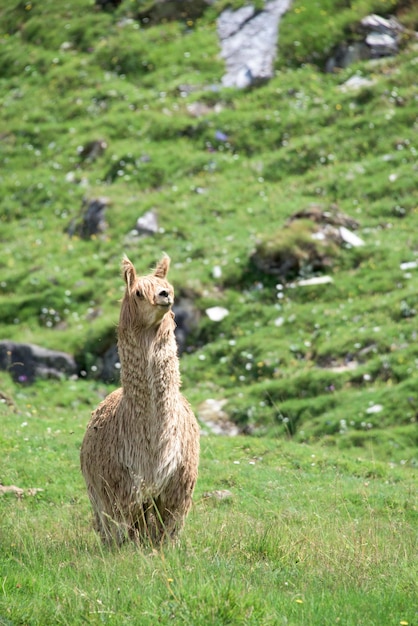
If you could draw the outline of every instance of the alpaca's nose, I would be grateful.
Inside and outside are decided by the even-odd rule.
[[[161,297],[168,298],[169,294],[167,290],[163,290],[159,292],[159,296]]]

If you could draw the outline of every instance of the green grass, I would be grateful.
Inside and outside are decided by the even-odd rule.
[[[418,507],[414,470],[408,462],[396,463],[378,460],[379,453],[370,440],[360,453],[299,444],[284,439],[244,437],[231,438],[203,437],[200,473],[194,504],[179,546],[158,551],[141,550],[130,544],[113,550],[101,546],[91,527],[89,503],[78,465],[78,451],[90,406],[95,404],[102,389],[89,382],[57,384],[63,398],[57,407],[51,399],[51,385],[20,390],[2,378],[7,393],[15,398],[15,407],[2,406],[2,483],[44,489],[35,496],[25,495],[21,500],[10,494],[0,498],[2,587],[0,597],[0,615],[3,624],[166,624],[319,624],[340,622],[347,625],[415,623],[417,615],[417,559],[416,530]],[[221,501],[209,496],[216,490],[228,490],[232,497]]]
[[[418,351],[416,345],[417,269],[401,270],[401,263],[417,260],[416,119],[416,41],[406,31],[399,56],[353,66],[332,75],[321,72],[326,58],[342,37],[357,37],[356,23],[369,12],[395,13],[410,30],[418,27],[417,9],[410,3],[385,0],[294,2],[280,25],[280,51],[273,80],[254,90],[221,89],[222,66],[214,21],[226,2],[216,2],[198,19],[145,27],[134,20],[144,3],[125,0],[115,12],[96,10],[89,0],[47,1],[0,5],[0,86],[2,161],[0,176],[0,338],[30,342],[74,354],[87,379],[37,382],[31,387],[15,385],[7,372],[0,373],[0,391],[11,403],[0,402],[0,483],[44,490],[20,500],[9,494],[0,499],[1,582],[0,625],[84,624],[275,624],[413,625],[417,620],[417,406]],[[113,387],[95,379],[95,367],[114,337],[121,295],[120,260],[126,252],[141,274],[154,264],[164,250],[172,257],[171,279],[178,295],[190,295],[202,316],[181,359],[183,389],[195,409],[208,397],[226,401],[224,411],[253,436],[233,438],[202,437],[202,463],[195,501],[180,546],[159,552],[141,551],[130,545],[111,552],[101,547],[90,526],[91,513],[79,469],[79,447],[90,412]],[[254,251],[270,241],[285,248],[295,243],[294,229],[285,229],[289,216],[314,204],[337,209],[358,221],[363,248],[341,248],[332,258],[332,284],[307,287],[257,271],[252,260]],[[100,196],[109,198],[106,234],[87,241],[68,235],[68,225],[79,216],[83,201]],[[157,212],[161,232],[137,241],[128,236],[138,217],[151,208]],[[80,162],[78,148],[94,139],[104,139],[109,147],[95,162]],[[370,79],[374,85],[348,92],[340,88],[353,74]],[[230,312],[219,324],[208,320],[206,307],[224,305]],[[220,502],[203,494],[220,489],[230,489],[232,498]],[[202,117],[192,114],[196,102],[207,107]],[[214,278],[213,267],[221,267],[221,277]],[[304,278],[316,273],[304,265]],[[295,240],[306,242],[306,231]]]
[[[324,75],[315,65],[298,65],[298,59],[286,47],[280,55],[298,66],[278,69],[276,77],[263,87],[249,91],[212,89],[222,72],[217,46],[213,12],[199,19],[191,30],[176,22],[140,29],[135,21],[119,21],[135,8],[124,2],[116,13],[96,11],[81,0],[64,6],[22,4],[6,10],[0,53],[4,71],[0,83],[5,126],[0,208],[2,257],[0,263],[1,337],[32,342],[73,353],[89,375],[114,333],[121,290],[119,263],[125,251],[144,273],[164,250],[173,257],[172,280],[178,294],[191,293],[203,319],[191,337],[182,364],[184,384],[195,407],[210,394],[228,400],[228,414],[241,423],[249,422],[260,430],[283,432],[282,415],[290,420],[292,433],[301,441],[328,436],[340,441],[338,424],[344,419],[359,435],[370,400],[385,407],[384,421],[375,419],[374,430],[406,428],[415,443],[417,358],[415,345],[416,273],[401,271],[400,263],[416,259],[415,113],[415,46],[407,41],[399,56],[352,67],[334,75]],[[325,209],[335,205],[359,222],[364,248],[341,250],[333,259],[332,286],[276,289],[277,280],[253,268],[252,254],[265,240],[282,241],[283,248],[295,246],[291,230],[284,227],[289,216],[315,202]],[[109,197],[107,234],[88,241],[68,237],[68,225],[79,215],[84,198]],[[309,24],[319,43],[329,33],[329,3],[318,3],[319,12],[296,2],[282,22],[281,39],[284,45],[309,9]],[[127,237],[139,214],[155,208],[162,232],[136,243]],[[94,163],[80,163],[78,147],[95,138],[104,138],[110,146]],[[394,9],[369,0],[340,13],[354,21],[369,11]],[[340,86],[355,73],[372,79],[375,85],[355,92],[342,92]],[[218,325],[205,318],[206,306],[225,305],[231,313]],[[207,114],[195,119],[187,108],[198,101],[209,107]],[[346,362],[360,364],[356,370],[334,371]],[[402,9],[401,17],[414,21],[414,10]],[[219,265],[223,276],[215,280],[211,269]],[[216,138],[217,129],[227,134],[227,142]],[[46,11],[49,28],[43,28]]]

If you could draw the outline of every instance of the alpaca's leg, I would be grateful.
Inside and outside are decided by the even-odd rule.
[[[90,486],[88,490],[88,494],[92,505],[94,518],[93,523],[94,528],[104,543],[121,545],[126,536],[126,527],[120,507],[113,502],[109,501],[108,494],[102,492],[100,497],[95,489]]]
[[[154,519],[152,529],[154,542],[158,544],[166,540],[175,541],[184,524],[186,513],[178,505],[178,503],[168,503],[163,495],[156,499],[154,503],[153,517]]]
[[[140,504],[136,504],[134,509],[131,513],[131,517],[132,521],[128,531],[128,535],[130,539],[137,542],[144,543],[149,539],[147,517],[148,503],[144,503]]]

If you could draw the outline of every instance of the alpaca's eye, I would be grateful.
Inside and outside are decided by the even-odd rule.
[[[143,294],[140,290],[136,290],[136,296],[141,299],[143,299],[144,295]]]

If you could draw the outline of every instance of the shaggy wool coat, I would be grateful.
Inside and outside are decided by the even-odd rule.
[[[163,257],[153,274],[138,278],[131,262],[125,257],[122,265],[126,288],[121,308],[118,330],[118,347],[121,366],[121,387],[109,395],[92,414],[81,448],[81,467],[94,513],[96,529],[105,541],[122,542],[126,537],[158,543],[167,537],[174,539],[181,528],[190,509],[197,476],[199,455],[199,428],[190,406],[180,391],[180,377],[174,318],[171,308],[174,298],[173,288],[166,279],[170,258]]]

